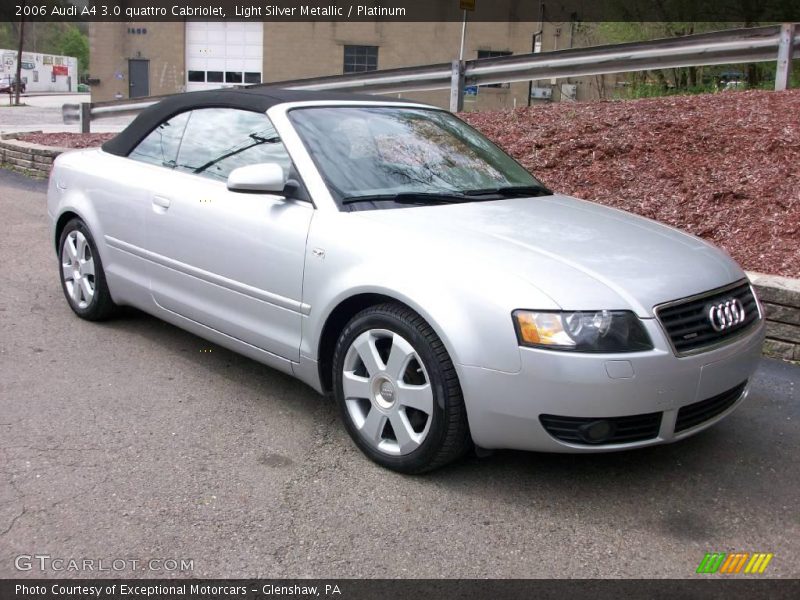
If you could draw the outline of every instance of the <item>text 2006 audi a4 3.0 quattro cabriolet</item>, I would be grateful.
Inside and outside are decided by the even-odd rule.
[[[332,392],[352,440],[374,461],[401,472],[420,472],[444,465],[472,447],[567,452],[622,450],[673,441],[692,435],[730,414],[748,394],[748,382],[758,363],[765,328],[760,305],[743,271],[723,252],[691,235],[615,209],[552,193],[495,145],[448,112],[424,105],[366,97],[260,88],[189,93],[171,97],[144,110],[129,127],[101,148],[70,152],[56,159],[49,184],[48,207],[63,289],[71,309],[85,320],[107,319],[120,304],[132,306],[300,379],[321,392]]]

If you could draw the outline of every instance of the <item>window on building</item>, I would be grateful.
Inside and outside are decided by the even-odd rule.
[[[223,83],[223,71],[207,71],[207,77],[206,81],[210,83]]]
[[[242,72],[233,72],[227,71],[229,72],[225,72],[225,83],[242,83],[243,79],[242,76]]]
[[[256,84],[261,83],[261,72],[245,72],[244,77],[244,82],[247,84]]]
[[[349,73],[364,72],[377,70],[378,66],[378,46],[351,45],[344,45],[344,54],[343,73]]]
[[[217,108],[194,110],[183,137],[177,161],[177,169],[221,181],[225,181],[232,170],[239,167],[261,163],[279,163],[288,175],[291,168],[291,159],[268,117],[265,114],[235,109]]]
[[[142,162],[171,168],[175,166],[180,141],[189,118],[190,112],[186,112],[175,116],[162,123],[140,142],[134,150],[129,154],[129,158]]]
[[[509,51],[478,50],[477,57],[479,59],[492,58],[505,56],[509,56],[513,54],[513,52]],[[496,84],[488,84],[479,87],[496,88],[508,88],[510,84],[504,83],[500,83]]]
[[[205,71],[194,71],[190,70],[188,73],[188,82],[205,82]]]

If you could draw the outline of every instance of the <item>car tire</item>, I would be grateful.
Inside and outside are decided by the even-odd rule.
[[[66,224],[59,239],[59,272],[62,289],[70,307],[77,316],[90,321],[106,320],[115,314],[117,308],[112,299],[108,288],[99,253],[88,227],[79,219],[73,219]]]
[[[410,308],[396,303],[385,303],[365,309],[352,318],[340,334],[333,356],[333,381],[334,395],[347,431],[357,446],[373,461],[389,469],[403,473],[416,474],[436,469],[463,456],[472,446],[462,392],[453,363],[441,340],[427,322]]]

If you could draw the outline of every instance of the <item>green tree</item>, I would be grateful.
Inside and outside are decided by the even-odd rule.
[[[741,26],[742,24],[713,22],[678,22],[662,21],[660,22],[607,22],[598,24],[598,36],[610,43],[618,43],[676,37]],[[685,90],[695,88],[699,85],[698,69],[694,66],[685,68],[655,69],[650,72],[661,90],[665,91],[669,88],[677,90]],[[633,84],[644,83],[647,79],[646,72],[630,75]]]
[[[630,86],[627,94],[634,97],[645,96],[658,96],[671,93],[695,93],[717,89],[721,76],[732,73],[742,73],[747,86],[753,88],[769,86],[775,75],[775,62],[773,62],[658,69],[628,73],[626,77]],[[578,30],[579,45],[613,44],[674,37],[728,29],[757,26],[765,23],[752,22],[662,21],[621,21],[619,22],[583,23]]]
[[[0,22],[0,48],[5,49],[15,49],[18,42],[18,23],[15,23],[6,21],[4,22]]]
[[[605,0],[606,14],[610,21],[615,17],[619,22],[598,23],[593,34],[605,43],[619,43],[660,38],[667,38],[719,30],[768,24],[767,20],[777,18],[781,21],[790,21],[796,13],[796,0],[657,0],[647,3],[622,0]],[[703,73],[706,80],[712,79],[722,72],[731,70],[731,66],[700,68],[692,67],[654,70],[629,75],[630,84],[652,87],[647,81],[655,80],[656,86],[664,93],[669,89],[686,91],[703,87]],[[774,76],[774,63],[748,63],[734,67],[745,72],[748,86],[757,87]],[[737,15],[741,22],[728,21],[729,15]]]
[[[79,31],[76,26],[70,26],[63,34],[60,39],[58,45],[58,54],[76,57],[78,60],[80,73],[84,73],[88,70],[89,58],[89,45],[87,36]]]

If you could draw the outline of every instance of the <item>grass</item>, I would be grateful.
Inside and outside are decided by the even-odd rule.
[[[16,172],[31,178],[40,180],[49,178],[47,176],[43,176],[38,172],[11,164],[10,163],[0,162],[0,169]]]
[[[698,85],[685,88],[665,88],[657,84],[645,83],[636,83],[616,91],[613,99],[632,99],[649,98],[671,96],[716,93],[724,90],[719,88],[712,83]],[[734,91],[745,90],[774,90],[774,80],[763,80],[758,84],[751,86],[746,84],[734,89]],[[788,87],[790,89],[797,89],[800,85],[800,72],[793,71]]]

